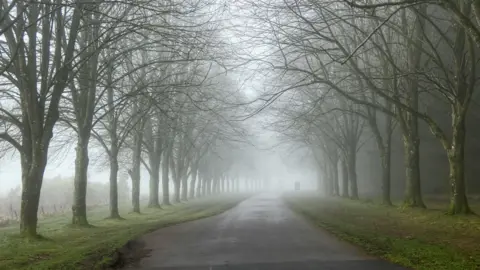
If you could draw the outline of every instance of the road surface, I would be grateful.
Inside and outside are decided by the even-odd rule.
[[[135,264],[127,268],[145,270],[149,269],[170,270],[221,270],[225,269],[238,270],[301,270],[318,269],[391,270],[404,269],[386,262],[370,257],[355,247],[339,240],[322,230],[310,224],[287,208],[278,195],[262,194],[243,201],[236,207],[218,216],[181,224],[159,230],[144,236],[142,240],[148,255]]]

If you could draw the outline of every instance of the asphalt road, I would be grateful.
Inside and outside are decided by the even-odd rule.
[[[339,240],[322,230],[310,224],[287,208],[278,195],[264,194],[250,198],[241,203],[236,207],[220,215],[213,217],[186,223],[162,229],[146,235],[141,239],[144,243],[148,255],[128,269],[195,270],[219,270],[223,269],[240,270],[307,270],[312,269],[385,270],[404,269],[378,259],[370,257],[355,247]]]

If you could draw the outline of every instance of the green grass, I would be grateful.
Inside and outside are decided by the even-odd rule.
[[[89,228],[73,228],[68,225],[71,218],[70,214],[61,215],[41,220],[39,226],[39,233],[46,238],[42,240],[26,240],[18,236],[18,227],[8,227],[0,229],[0,269],[66,269],[103,269],[111,263],[111,257],[116,249],[121,247],[128,241],[146,233],[162,227],[219,214],[233,207],[248,196],[244,195],[231,195],[197,199],[189,202],[166,207],[162,210],[144,208],[142,214],[124,212],[120,214],[127,220],[113,220],[105,219],[108,213],[108,209],[103,207],[89,211],[89,222],[95,227]]]
[[[411,209],[403,209],[395,207],[389,207],[371,203],[338,198],[323,198],[316,194],[289,194],[284,196],[285,201],[295,211],[304,216],[315,224],[322,227],[343,239],[362,247],[371,254],[410,268],[416,269],[455,270],[480,269],[480,218],[476,216],[450,216],[439,210]]]

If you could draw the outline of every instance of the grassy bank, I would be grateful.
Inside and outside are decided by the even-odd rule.
[[[371,254],[384,258],[398,264],[416,269],[446,269],[451,270],[458,269],[467,270],[480,269],[480,218],[476,216],[453,216],[445,215],[443,211],[415,209],[403,209],[395,207],[388,207],[375,204],[338,198],[322,198],[315,194],[289,194],[284,197],[287,203],[293,210],[306,217],[317,225],[322,227],[343,239],[362,247]]]
[[[18,227],[8,227],[0,229],[0,269],[69,269],[101,269],[110,264],[111,256],[116,249],[122,246],[129,240],[146,233],[162,227],[218,214],[231,208],[247,197],[246,195],[231,195],[208,198],[196,199],[186,203],[165,207],[161,210],[155,209],[143,209],[143,214],[121,213],[125,220],[111,220],[105,219],[108,213],[108,209],[104,208],[95,209],[89,212],[89,221],[95,227],[89,228],[73,228],[68,225],[70,221],[70,215],[55,216],[41,221],[39,225],[39,232],[47,239],[36,241],[28,241],[20,238],[16,235]]]

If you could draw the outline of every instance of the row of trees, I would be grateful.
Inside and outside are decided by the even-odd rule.
[[[49,150],[60,150],[75,140],[75,174],[73,188],[72,224],[87,227],[87,190],[90,149],[96,147],[103,150],[106,163],[110,170],[109,189],[110,218],[119,218],[117,177],[121,168],[126,168],[131,179],[133,212],[140,212],[140,172],[143,165],[150,174],[150,191],[148,207],[160,207],[159,188],[162,179],[163,203],[168,204],[199,195],[204,195],[219,191],[235,178],[228,172],[235,161],[234,149],[247,136],[243,126],[229,122],[229,117],[235,113],[242,98],[229,78],[223,75],[218,61],[228,52],[219,35],[219,24],[224,6],[220,1],[174,0],[110,1],[106,0],[44,1],[5,1],[0,4],[0,28],[3,39],[0,43],[0,74],[2,85],[0,92],[0,138],[4,151],[15,150],[20,156],[22,172],[20,231],[25,236],[37,236],[37,216],[44,172],[49,159]],[[169,198],[169,184],[172,180],[174,187],[174,199]]]
[[[415,207],[425,207],[422,197],[420,170],[420,147],[419,124],[424,123],[442,146],[449,163],[450,214],[470,213],[465,178],[465,155],[467,128],[466,122],[478,87],[477,70],[480,26],[477,21],[478,1],[462,0],[422,1],[314,1],[290,0],[280,1],[244,1],[244,5],[256,5],[255,11],[245,15],[256,23],[256,36],[250,36],[245,40],[270,48],[260,58],[266,68],[276,72],[275,82],[267,97],[269,101],[288,94],[289,101],[287,106],[275,111],[278,118],[276,128],[293,141],[309,146],[318,165],[318,169],[324,176],[327,193],[358,198],[357,173],[357,154],[362,145],[368,129],[375,140],[381,163],[382,175],[383,203],[390,205],[392,133],[399,129],[403,138],[405,165],[405,205]]]

